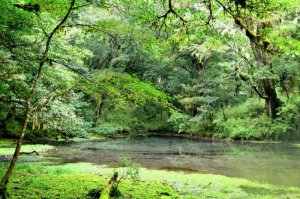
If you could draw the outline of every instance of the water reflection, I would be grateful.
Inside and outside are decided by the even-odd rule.
[[[112,166],[118,166],[118,159],[121,157],[127,157],[144,167],[151,168],[190,172],[212,173],[235,177],[240,177],[275,184],[294,186],[300,186],[300,163],[299,159],[300,155],[300,148],[289,144],[259,144],[235,142],[221,142],[195,141],[187,139],[149,137],[151,138],[142,138],[120,139],[97,142],[90,142],[74,143],[67,146],[57,146],[55,150],[48,151],[47,156],[60,158],[61,163],[88,162],[92,162],[98,164]]]

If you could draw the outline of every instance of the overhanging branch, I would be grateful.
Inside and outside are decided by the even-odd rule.
[[[46,59],[50,62],[55,63],[63,66],[75,73],[81,77],[87,80],[92,83],[96,83],[95,82],[87,77],[83,74],[82,73],[82,72],[72,67],[65,63],[61,62],[57,60],[51,59]]]
[[[179,15],[172,4],[172,0],[168,0],[168,8],[167,12],[163,15],[158,17],[158,19],[164,19],[164,20],[169,16],[167,15],[172,14],[176,17],[180,19],[183,23],[184,25],[187,21],[180,15]]]
[[[64,90],[53,95],[51,95],[47,97],[46,98],[43,103],[42,103],[38,105],[34,108],[31,110],[35,111],[38,111],[43,108],[43,107],[47,105],[52,101],[61,96],[62,96],[72,90],[76,85],[74,85]]]

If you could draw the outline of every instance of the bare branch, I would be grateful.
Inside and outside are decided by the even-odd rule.
[[[180,19],[183,23],[183,25],[187,22],[184,18],[183,20],[183,17],[178,14],[175,10],[174,6],[172,4],[172,0],[168,0],[168,8],[167,12],[163,15],[158,17],[158,19],[162,19],[161,18],[165,20],[168,16],[170,14],[172,14],[176,17]]]
[[[263,99],[270,99],[268,97],[263,95],[260,93],[255,85],[252,85],[253,90],[254,90],[259,97]]]
[[[251,87],[260,98],[264,99],[268,99],[268,97],[259,92],[257,87],[254,85],[250,83],[249,84],[249,80],[248,82],[249,78],[246,78],[240,74],[239,75],[240,79],[245,82],[249,85],[251,86]]]
[[[167,34],[166,27],[167,27],[166,20],[167,19],[169,15],[174,15],[175,17],[180,19],[181,22],[182,20],[182,25],[184,26],[187,21],[179,14],[178,13],[175,9],[172,3],[172,0],[168,0],[168,9],[165,14],[157,17],[160,21],[161,19],[163,20],[161,25],[159,27],[158,34],[158,36],[161,31],[163,27],[165,27],[165,31]],[[152,23],[151,27],[153,25]]]

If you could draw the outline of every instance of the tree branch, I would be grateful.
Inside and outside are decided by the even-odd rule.
[[[63,95],[67,93],[75,87],[77,85],[74,85],[64,90],[53,95],[51,95],[47,97],[46,98],[44,102],[38,105],[33,109],[31,110],[36,111],[37,111],[44,107],[45,106],[49,104],[49,102],[50,102]]]
[[[262,46],[259,43],[260,40],[259,40],[258,36],[253,33],[242,21],[240,17],[236,15],[228,8],[221,2],[218,0],[215,1],[222,7],[225,12],[232,16],[235,22],[235,24],[237,24],[240,28],[245,30],[246,31],[246,35],[250,40],[252,42],[259,46]]]
[[[268,99],[268,97],[263,95],[260,93],[255,85],[253,85],[251,86],[258,96],[263,99]]]
[[[114,35],[114,34],[102,29],[100,29],[98,28],[100,27],[95,24],[89,24],[75,23],[77,24],[68,25],[68,24],[61,26],[64,27],[78,27],[76,26],[84,27],[93,28],[108,35],[109,36],[116,39],[117,37],[117,35]]]
[[[74,72],[78,75],[92,83],[96,83],[95,82],[87,77],[78,70],[73,68],[73,67],[70,66],[66,64],[56,60],[52,59],[48,59],[49,62],[52,62],[63,66],[67,68],[73,72]]]
[[[258,88],[254,85],[250,83],[251,88],[252,88],[259,97],[263,99],[268,99],[268,97],[262,94],[258,91]],[[248,79],[244,77],[240,74],[239,75],[240,79],[245,82],[248,83],[247,81]]]
[[[164,26],[167,27],[166,23],[166,19],[167,19],[169,15],[173,14],[176,18],[178,18],[182,21],[183,27],[187,21],[180,15],[178,13],[175,9],[172,3],[172,0],[168,0],[168,9],[165,14],[162,15],[157,17],[160,21],[162,19],[163,21],[161,25],[159,27],[159,31],[157,32],[161,32],[161,30]]]
[[[40,62],[39,65],[38,71],[36,79],[28,96],[28,100],[26,101],[31,101],[32,98],[34,94],[38,84],[39,80],[41,79],[42,71],[44,65],[47,60],[49,50],[53,35],[57,32],[60,27],[66,22],[70,14],[75,3],[75,0],[72,0],[71,3],[71,4],[66,14],[59,24],[55,27],[49,35],[46,42],[46,47]]]
[[[184,18],[183,20],[183,17],[178,14],[175,10],[173,5],[172,4],[172,0],[168,0],[168,8],[167,12],[163,15],[158,17],[158,19],[162,19],[160,18],[166,19],[170,13],[171,14],[172,14],[176,17],[180,19],[183,23],[183,25],[187,22]]]
[[[84,7],[86,7],[92,5],[92,3],[90,3],[88,4],[80,5],[72,8],[72,10],[78,9]]]

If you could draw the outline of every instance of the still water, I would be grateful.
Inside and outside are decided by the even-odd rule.
[[[300,147],[296,145],[285,143],[254,143],[197,141],[188,139],[178,138],[150,137],[146,138],[113,139],[104,141],[92,141],[76,143],[72,143],[66,146],[56,146],[56,148],[47,152],[47,157],[56,157],[60,163],[90,162],[101,165],[106,165],[112,167],[118,166],[118,160],[123,157],[126,157],[146,168],[172,170],[176,171],[206,173],[220,174],[232,177],[239,177],[274,184],[293,186],[300,186]]]

